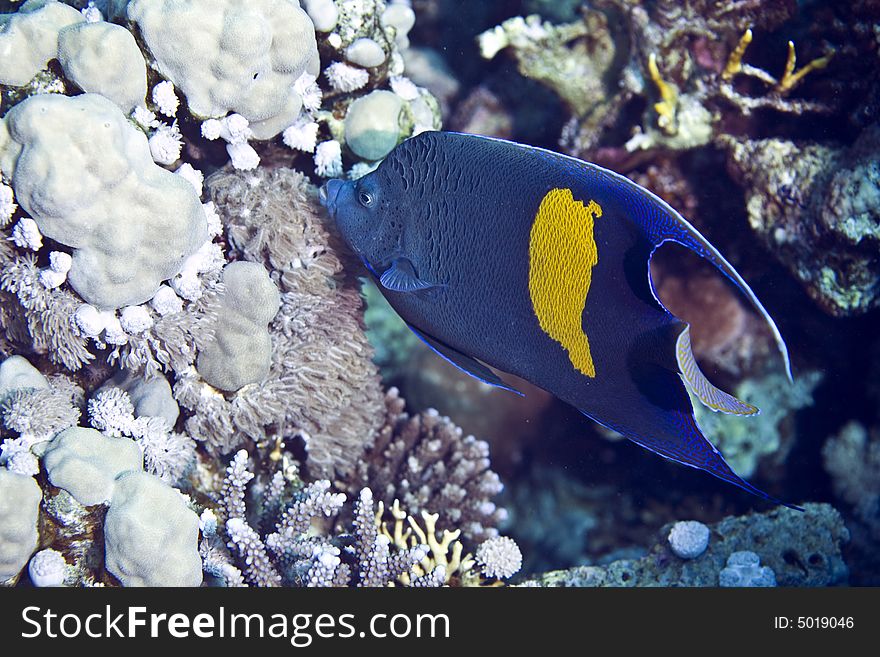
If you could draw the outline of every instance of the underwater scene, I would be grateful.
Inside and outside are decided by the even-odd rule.
[[[880,586],[880,0],[0,0],[0,582],[6,586],[587,587]]]

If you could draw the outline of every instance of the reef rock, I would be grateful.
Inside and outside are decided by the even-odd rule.
[[[750,140],[742,141],[726,136],[721,141],[728,149],[728,168],[746,189],[746,203],[750,225],[764,243],[804,286],[812,298],[827,311],[837,316],[862,314],[880,305],[880,126],[875,125],[865,130],[850,148],[838,148],[816,144],[801,144],[781,139]]]

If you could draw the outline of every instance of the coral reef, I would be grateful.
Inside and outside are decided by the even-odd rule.
[[[880,58],[875,3],[619,0],[466,4],[433,0],[181,0],[0,0],[0,581],[12,586],[176,585],[421,586],[495,585],[524,569],[528,585],[829,585],[877,582],[878,511],[877,368],[861,356],[877,351]],[[631,177],[677,208],[738,267],[779,322],[796,363],[793,388],[774,368],[772,337],[728,285],[658,251],[651,274],[662,302],[690,323],[693,348],[708,373],[764,411],[758,418],[732,423],[705,411],[698,419],[737,471],[773,484],[776,494],[839,504],[847,526],[830,506],[807,503],[805,515],[782,509],[743,515],[750,501],[716,491],[709,482],[660,484],[618,442],[591,440],[589,424],[541,391],[529,388],[524,400],[467,378],[425,348],[388,308],[332,232],[316,199],[321,178],[364,176],[403,139],[442,126],[527,142],[594,161]],[[572,565],[574,570],[538,575],[537,570]]]
[[[438,514],[440,526],[447,528],[459,527],[465,538],[477,542],[497,536],[497,526],[506,516],[504,509],[498,507],[491,501],[503,488],[498,475],[489,469],[488,444],[465,434],[447,418],[432,410],[413,416],[404,411],[405,404],[393,387],[386,395],[385,424],[378,433],[373,444],[358,463],[348,489],[352,491],[367,485],[389,508],[396,499],[412,514],[429,513]]]
[[[784,375],[775,372],[760,378],[746,379],[734,389],[734,394],[740,399],[753,401],[760,407],[761,413],[742,422],[740,418],[715,413],[698,403],[694,404],[696,417],[700,425],[732,466],[745,477],[752,476],[762,462],[778,464],[784,461],[795,439],[794,412],[813,404],[813,391],[822,379],[821,372],[812,371],[801,374],[792,385],[788,383]]]
[[[730,171],[746,189],[746,204],[750,225],[762,241],[803,285],[814,300],[833,315],[849,315],[863,313],[877,306],[880,298],[880,241],[878,205],[880,196],[880,128],[874,126],[865,130],[850,149],[779,139],[743,140],[727,137],[720,142],[727,148]]]
[[[875,431],[870,432],[862,425],[856,422],[850,422],[835,435],[828,439],[822,449],[822,454],[825,468],[831,477],[835,493],[841,499],[853,507],[854,515],[868,530],[875,540],[880,540],[880,442]]]
[[[280,293],[280,309],[270,324],[271,360],[267,377],[226,396],[201,381],[194,370],[180,371],[173,393],[182,407],[192,414],[186,421],[188,433],[220,452],[228,452],[247,439],[273,450],[277,441],[298,436],[305,443],[310,473],[318,477],[351,470],[365,445],[379,428],[382,417],[382,394],[359,318],[361,300],[351,278],[345,282],[342,265],[317,214],[315,199],[302,174],[288,170],[260,171],[253,173],[217,173],[206,182],[228,237],[230,252],[247,261],[263,264]]]
[[[393,520],[391,527],[384,519],[384,505],[380,501],[376,506],[371,489],[364,487],[356,495],[351,514],[351,531],[333,535],[333,523],[346,501],[346,494],[330,492],[330,482],[322,479],[303,487],[295,473],[278,470],[269,479],[255,503],[259,509],[259,524],[251,524],[248,506],[249,493],[257,488],[249,483],[256,477],[248,466],[248,453],[242,450],[235,455],[224,480],[219,518],[211,511],[203,512],[201,552],[206,571],[228,586],[239,586],[245,583],[256,586],[347,586],[372,587],[396,585],[420,586],[439,586],[450,583],[478,586],[481,577],[473,571],[474,558],[463,554],[458,530],[437,532],[437,515],[422,511],[423,527],[395,501],[390,510]],[[494,538],[479,547],[483,573],[490,578],[509,577],[518,570],[521,557],[515,543],[508,538]],[[260,527],[275,529],[262,537]],[[404,530],[404,519],[410,525]]]
[[[565,571],[552,572],[524,583],[533,586],[718,586],[723,572],[731,565],[745,570],[756,567],[759,559],[771,573],[761,570],[754,574],[769,582],[773,573],[779,586],[821,586],[845,583],[849,575],[840,551],[850,537],[840,514],[829,505],[807,504],[804,513],[781,507],[765,514],[752,514],[739,518],[731,517],[711,526],[711,538],[707,550],[695,559],[683,560],[674,554],[664,538],[670,531],[669,527],[662,529],[660,539],[647,556],[637,560],[619,560],[604,566],[584,566]],[[736,556],[746,553],[751,557]]]

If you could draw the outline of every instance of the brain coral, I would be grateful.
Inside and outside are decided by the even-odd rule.
[[[128,6],[128,18],[137,25],[159,71],[183,91],[192,114],[203,117],[221,117],[232,111],[246,117],[257,140],[271,138],[293,123],[302,108],[302,98],[293,90],[293,84],[304,72],[316,77],[319,73],[319,61],[313,23],[296,2],[289,0],[255,0],[245,3],[234,0],[133,0]]]
[[[69,97],[54,95],[33,96],[13,107],[0,123],[0,171],[12,181],[18,203],[33,217],[43,235],[74,249],[68,282],[85,301],[106,310],[149,301],[163,282],[178,273],[187,257],[193,254],[207,239],[207,223],[204,211],[190,182],[153,164],[145,134],[133,127],[114,103],[96,93]]]

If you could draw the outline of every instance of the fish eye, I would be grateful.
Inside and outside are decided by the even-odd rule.
[[[373,196],[369,192],[363,191],[358,192],[358,200],[361,205],[365,207],[371,206],[373,202]]]

